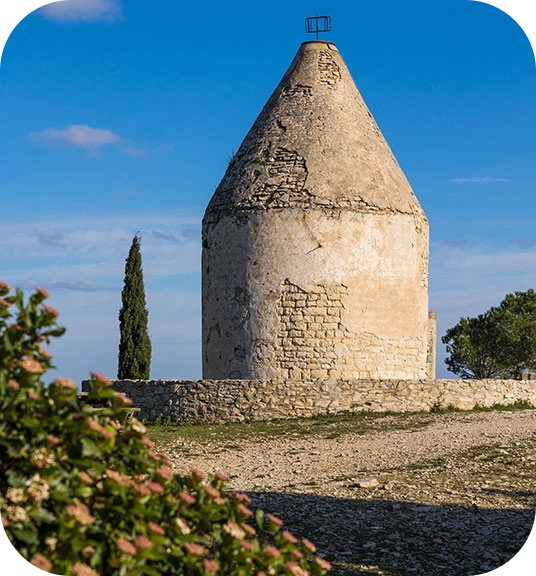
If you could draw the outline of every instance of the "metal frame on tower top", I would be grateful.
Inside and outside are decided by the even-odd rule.
[[[323,32],[327,32],[331,31],[331,16],[320,16],[316,15],[315,17],[311,17],[305,18],[305,29],[306,33],[316,33],[316,39],[318,40],[319,33]]]

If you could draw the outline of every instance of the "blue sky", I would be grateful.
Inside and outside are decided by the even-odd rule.
[[[439,337],[462,316],[475,315],[498,303],[506,293],[536,287],[536,139],[536,69],[532,46],[520,26],[500,9],[470,0],[307,1],[256,3],[241,1],[184,3],[173,0],[66,0],[39,8],[20,22],[5,44],[0,67],[0,154],[2,233],[0,279],[29,290],[37,286],[47,287],[68,333],[51,346],[59,373],[79,381],[92,369],[114,377],[117,369],[118,319],[125,258],[135,232],[140,232],[153,352],[152,378],[201,378],[200,339],[200,223],[205,208],[227,164],[306,37],[303,17],[326,13],[332,16],[333,31],[324,37],[336,43],[363,96],[409,180],[430,221],[430,309],[437,311]],[[439,341],[438,376],[445,377],[442,346]]]

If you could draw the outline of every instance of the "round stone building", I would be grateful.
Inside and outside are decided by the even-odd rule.
[[[291,65],[244,140],[208,205],[203,221],[202,286],[203,378],[208,379],[279,379],[355,378],[409,379],[433,377],[435,328],[428,312],[428,222],[408,182],[355,85],[334,43],[323,41],[303,42]]]

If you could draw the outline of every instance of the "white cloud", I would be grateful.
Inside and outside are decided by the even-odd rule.
[[[449,182],[452,183],[492,183],[507,182],[511,181],[510,179],[501,177],[491,177],[465,177],[450,179]]]
[[[122,16],[122,6],[120,0],[64,0],[62,1],[49,4],[41,8],[40,13],[48,19],[63,21],[96,21],[100,20],[109,21],[116,20]]]
[[[65,145],[84,149],[92,155],[96,155],[100,148],[107,145],[114,145],[127,155],[135,157],[145,157],[151,154],[145,150],[139,149],[130,145],[126,139],[113,131],[94,128],[84,125],[69,125],[61,130],[54,128],[48,128],[41,132],[32,132],[29,136],[30,141],[43,142],[50,145]]]
[[[70,125],[62,130],[51,128],[46,129],[41,132],[35,132],[30,134],[30,139],[34,141],[40,141],[51,144],[63,144],[84,149],[94,155],[100,147],[112,144],[116,145],[123,149],[123,138],[119,135],[111,131],[94,128],[84,125]]]

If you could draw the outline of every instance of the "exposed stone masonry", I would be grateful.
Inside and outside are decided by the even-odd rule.
[[[244,210],[259,209],[260,206],[266,208],[284,208],[300,204],[311,195],[304,188],[307,177],[307,168],[305,159],[296,152],[282,147],[277,147],[272,155],[269,151],[264,151],[257,160],[259,168],[253,171],[254,178],[258,178],[264,175],[264,181],[248,199],[237,203],[237,209]],[[266,167],[265,174],[260,170],[261,164]]]
[[[536,380],[333,380],[299,380],[202,380],[198,381],[180,380],[131,380],[115,381],[112,386],[117,391],[124,392],[133,402],[133,406],[140,408],[139,418],[155,419],[160,416],[175,421],[215,421],[266,420],[281,418],[304,417],[344,411],[394,411],[398,412],[428,410],[436,406],[452,406],[463,409],[472,409],[475,405],[488,406],[496,403],[511,404],[519,400],[524,400],[536,405]],[[82,390],[87,392],[87,381],[83,381]]]
[[[399,202],[409,187],[387,145],[384,150],[389,164],[388,175],[384,173],[377,174],[377,160],[371,157],[366,158],[365,165],[355,161],[354,142],[347,139],[353,126],[341,120],[345,128],[345,154],[356,173],[351,186],[340,188],[339,184],[318,190],[318,184],[310,187],[308,162],[318,158],[310,158],[310,135],[315,132],[324,134],[322,144],[327,150],[332,144],[326,136],[337,127],[331,108],[322,108],[327,93],[331,94],[352,82],[335,46],[329,43],[317,43],[320,47],[317,61],[318,79],[315,84],[309,76],[296,73],[292,65],[230,163],[225,176],[208,206],[203,221],[205,230],[215,224],[222,215],[236,214],[238,218],[251,211],[297,207],[304,209],[344,210],[382,214],[389,213],[415,214],[419,208],[411,191],[410,202]],[[363,123],[355,134],[364,139],[371,137],[383,141],[383,137],[370,113],[359,97],[353,105],[363,108]],[[360,156],[367,155],[376,147],[367,142],[363,147]],[[286,146],[273,146],[278,142],[288,142]],[[281,97],[281,105],[273,105]],[[308,53],[312,43],[306,43]],[[278,114],[273,114],[272,105]],[[361,132],[366,123],[367,130]]]
[[[341,368],[346,362],[346,355],[348,348],[344,341],[349,334],[342,324],[343,297],[348,294],[347,286],[341,285],[326,286],[320,285],[308,292],[286,279],[283,284],[279,305],[280,330],[277,336],[276,362],[288,379],[335,378],[341,377]]]
[[[324,50],[320,52],[318,65],[320,72],[320,81],[330,86],[334,86],[341,78],[340,68],[334,60],[332,54],[329,52]]]

